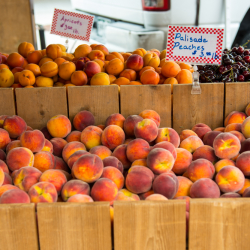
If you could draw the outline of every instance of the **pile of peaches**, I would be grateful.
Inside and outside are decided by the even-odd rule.
[[[192,83],[192,74],[193,70],[190,64],[165,60],[166,50],[161,51],[154,49],[147,51],[141,47],[130,53],[109,52],[107,48],[103,45],[94,44],[90,45],[84,44],[78,46],[73,54],[66,52],[66,48],[62,45],[58,44],[52,44],[43,50],[35,50],[33,45],[27,42],[23,42],[18,46],[18,51],[10,54],[0,53],[0,87],[26,88],[41,87],[45,87],[97,85],[143,85],[150,84],[154,85],[161,84],[172,84]]]

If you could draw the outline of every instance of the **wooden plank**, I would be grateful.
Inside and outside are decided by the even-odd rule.
[[[8,53],[17,52],[18,47],[21,42],[31,42],[36,48],[36,37],[34,17],[33,0],[12,0],[10,1],[0,1],[0,32],[1,36],[0,43],[0,52]]]
[[[249,244],[250,232],[249,228],[250,220],[250,215],[249,211],[250,207],[250,199],[246,198],[240,198],[242,199],[234,198],[227,199],[221,198],[223,199],[191,199],[190,204],[189,231],[189,250],[213,250],[217,249],[224,250],[249,250]]]
[[[238,82],[236,83],[226,83],[225,86],[225,118],[230,112],[235,111],[240,111],[244,112],[246,107],[250,102],[250,82]]]
[[[144,110],[149,109],[156,111],[160,115],[161,119],[160,127],[171,127],[171,85],[154,85],[134,86],[130,86],[122,85],[120,92],[120,109],[121,113],[125,118],[130,115],[137,115]]]
[[[109,206],[109,202],[99,202],[95,203],[58,203],[50,204],[41,203],[37,206],[39,234],[40,250],[91,250],[111,250],[111,228]]]
[[[202,83],[201,86],[202,95],[191,95],[192,84],[178,84],[173,86],[173,128],[179,133],[185,129],[191,129],[195,124],[200,123],[204,123],[211,127],[211,129],[215,129],[217,127],[223,126],[223,120],[224,98],[224,83]]]
[[[1,88],[0,91],[0,115],[15,115],[16,113],[15,108],[14,91],[12,88]]]
[[[181,200],[176,200],[174,201],[153,201],[125,202],[114,202],[114,250],[164,250],[168,249],[181,250],[186,250],[186,231],[185,206],[185,201]]]
[[[119,97],[118,86],[84,86],[80,87],[68,87],[68,98],[69,112],[69,116],[72,122],[75,115],[82,110],[86,110],[91,111],[95,118],[95,125],[104,124],[106,120],[111,114],[115,113],[119,113]]]
[[[0,250],[39,250],[38,244],[38,240],[36,220],[35,209],[35,204],[0,204],[0,233],[1,237],[0,244]]]
[[[25,120],[28,125],[35,129],[41,129],[46,126],[48,120],[52,117],[59,114],[63,115],[68,116],[67,105],[66,88],[62,87],[58,87],[54,88],[17,88],[15,91],[16,95],[17,113],[20,116]]]

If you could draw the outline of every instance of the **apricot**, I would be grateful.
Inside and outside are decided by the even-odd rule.
[[[109,75],[103,72],[101,72],[96,74],[91,78],[90,85],[110,85],[110,82]]]
[[[113,84],[115,84],[119,86],[124,85],[130,85],[130,80],[128,78],[124,77],[120,77],[116,79]]]
[[[41,59],[38,65],[39,65],[40,68],[44,63],[51,61],[49,62],[53,62],[53,60],[51,58],[45,57]],[[59,66],[58,65],[58,67],[59,67]]]
[[[141,83],[145,85],[157,85],[159,83],[160,79],[160,77],[158,73],[152,70],[145,70],[142,74],[140,78]]]
[[[71,80],[72,84],[77,85],[75,86],[79,86],[86,85],[88,81],[87,74],[86,76],[85,72],[81,71],[75,71],[71,76]]]
[[[95,49],[93,50],[87,55],[90,60],[99,59],[103,61],[105,60],[105,56],[103,52],[100,50]]]
[[[23,56],[16,52],[9,54],[9,55],[7,59],[7,63],[9,67],[13,68],[18,67],[22,67],[24,62],[24,60]]]
[[[109,54],[109,52],[107,48],[108,47],[106,47],[103,45],[100,44],[95,46],[91,49],[95,50],[99,50],[102,51],[105,56]]]
[[[132,55],[128,57],[126,64],[128,69],[132,69],[136,71],[140,71],[143,67],[144,66],[143,57],[139,55],[135,54],[132,54]]]
[[[0,64],[0,70],[4,68],[9,69],[8,65],[4,64]]]
[[[57,115],[53,117],[47,122],[47,128],[50,134],[54,137],[63,138],[67,136],[71,131],[71,123],[69,119],[66,116],[62,115]]]
[[[35,49],[33,45],[34,44],[32,44],[28,42],[23,42],[19,44],[18,49],[18,53],[21,54],[25,59],[27,56],[27,55],[30,51],[34,51]]]
[[[66,61],[64,62],[59,66],[58,71],[60,77],[65,80],[70,80],[71,76],[76,70],[75,64],[72,62]]]
[[[124,70],[120,73],[120,77],[124,77],[126,78],[130,81],[135,81],[136,79],[136,72],[134,70],[130,69],[126,69]]]
[[[36,64],[31,63],[29,64],[25,67],[25,70],[29,70],[33,72],[34,76],[36,77],[40,75],[41,75],[41,71],[39,66]]]
[[[83,45],[79,45],[75,50],[74,54],[76,58],[82,57],[86,57],[92,50],[92,49],[89,45],[85,44],[81,44]]]
[[[27,55],[27,59],[28,63],[40,64],[39,63],[40,61],[43,57],[42,53],[40,52],[42,51],[36,50],[34,51],[30,51]]]
[[[190,70],[185,69],[181,69],[181,71],[175,76],[177,81],[178,81],[179,84],[189,84],[193,83],[193,77],[191,72],[190,71]]]
[[[148,52],[143,48],[139,48],[135,50],[131,53],[134,54],[136,54],[141,56],[142,57]]]
[[[6,87],[4,88],[11,87],[13,85],[15,80],[14,77],[13,73],[8,69],[7,68],[4,68],[0,69],[0,87]]]
[[[45,138],[42,132],[38,130],[35,130],[31,131],[26,131],[21,135],[20,140],[21,147],[25,147],[31,150],[33,153],[38,152],[42,150],[45,144]]]
[[[162,66],[162,75],[166,77],[176,77],[177,75],[181,70],[180,66],[176,63],[172,61],[167,61],[169,62],[165,62]]]
[[[157,68],[158,67],[160,63],[160,59],[158,55],[156,53],[152,52],[148,52],[143,56],[144,66],[150,66],[154,68]]]
[[[16,72],[20,72],[24,70],[22,67],[16,67],[11,70],[13,74],[18,73]]]
[[[120,59],[116,58],[115,58],[110,61],[109,62],[106,67],[106,69],[107,73],[115,76],[119,75],[124,69],[124,64]]]
[[[29,86],[34,85],[34,84],[36,80],[35,76],[32,71],[28,70],[23,70],[19,76],[19,83],[23,86]]]
[[[93,77],[95,74],[100,73],[101,73],[101,69],[100,65],[96,62],[92,61],[90,61],[86,63],[84,67],[84,71],[89,78]]]
[[[4,192],[0,198],[0,204],[4,204],[19,203],[30,203],[30,198],[28,194],[22,190],[18,189],[11,189],[9,190]]]
[[[164,84],[170,84],[171,86],[171,92],[173,95],[173,86],[174,84],[178,84],[178,81],[175,79],[177,78],[171,77],[167,78],[163,83]]]
[[[61,46],[59,46],[56,44],[52,44],[48,46],[47,45],[46,52],[47,57],[51,58],[53,60],[62,56],[62,51]]]
[[[53,80],[51,78],[42,76],[38,76],[36,79],[35,84],[36,82],[37,87],[52,87],[53,85]]]
[[[58,65],[54,62],[49,61],[45,63],[41,66],[41,74],[46,77],[53,77],[57,75],[58,71]]]

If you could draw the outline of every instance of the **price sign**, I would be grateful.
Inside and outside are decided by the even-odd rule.
[[[166,60],[170,60],[186,62],[195,63],[216,64],[220,64],[221,62],[222,49],[224,29],[206,28],[191,27],[173,26],[169,26],[169,31],[168,36],[167,47]]]
[[[93,24],[94,17],[89,15],[81,14],[73,12],[57,9],[55,9],[54,12],[51,30],[50,34],[54,34],[80,40],[89,41],[92,28]]]

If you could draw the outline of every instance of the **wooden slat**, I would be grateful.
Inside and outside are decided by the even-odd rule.
[[[230,112],[235,111],[240,111],[244,112],[247,105],[248,104],[250,103],[250,82],[239,82],[235,83],[226,83],[225,86],[225,118]]]
[[[195,124],[200,123],[204,123],[211,127],[212,130],[223,125],[224,94],[224,83],[205,83],[201,85],[201,95],[191,95],[192,84],[188,84],[176,85],[173,86],[173,128],[179,133],[185,129],[191,129]]]
[[[153,201],[125,202],[114,202],[114,250],[165,250],[169,249],[180,250],[186,250],[186,238],[185,201],[181,200],[175,201]]]
[[[11,88],[1,88],[0,91],[0,115],[14,115],[16,114],[15,109],[14,90]]]
[[[15,90],[16,94],[17,114],[25,120],[28,125],[35,129],[41,129],[46,126],[48,120],[52,117],[59,114],[63,115],[68,116],[67,105],[66,88],[62,87],[58,87],[54,88],[18,88]]]
[[[68,94],[69,116],[72,121],[74,117],[78,112],[84,110],[88,110],[94,115],[95,119],[95,125],[104,124],[109,115],[116,113],[119,113],[119,99],[118,86],[84,86],[80,87],[68,87]]]
[[[105,202],[100,202],[98,203],[58,203],[50,204],[40,203],[37,208],[38,214],[39,239],[40,241],[40,250],[101,250],[111,250],[111,228],[109,207],[109,203]]]
[[[35,209],[35,204],[1,204],[0,207],[0,250],[39,250],[38,244],[38,240],[36,220]]]
[[[143,110],[150,109],[155,111],[159,114],[161,118],[161,122],[160,127],[171,127],[171,85],[155,85],[133,86],[129,86],[123,85],[125,86],[121,86],[120,95],[120,109],[121,113],[125,118],[130,115],[137,115],[143,111]]]
[[[248,250],[249,246],[250,232],[249,228],[250,222],[250,199],[246,198],[224,199],[191,199],[190,204],[189,231],[189,250],[213,250],[217,249],[224,250]]]

